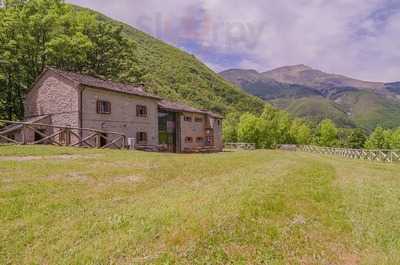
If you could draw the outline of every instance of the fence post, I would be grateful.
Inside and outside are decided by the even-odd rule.
[[[64,131],[66,139],[65,137],[65,144],[66,146],[70,146],[71,144],[71,130],[68,126]]]
[[[22,144],[25,145],[26,145],[27,141],[26,136],[26,132],[25,128],[26,130],[24,123],[22,126]]]
[[[126,137],[124,134],[122,137],[122,144],[121,149],[125,149],[126,147]]]

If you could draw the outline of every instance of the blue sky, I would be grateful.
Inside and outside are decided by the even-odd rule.
[[[375,81],[400,81],[400,0],[250,0],[246,1],[232,0],[113,0],[67,0],[70,2],[95,9],[109,16],[127,23],[180,48],[192,53],[216,71],[232,68],[243,68],[264,71],[285,65],[304,64],[329,72],[343,74],[361,79]]]

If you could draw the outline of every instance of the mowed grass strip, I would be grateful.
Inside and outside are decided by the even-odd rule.
[[[103,150],[44,147],[0,147],[0,264],[381,264],[400,264],[400,203],[400,166],[338,159],[305,154],[273,151],[238,152],[203,155],[183,155]]]

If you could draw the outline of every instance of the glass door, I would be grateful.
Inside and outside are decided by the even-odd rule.
[[[166,112],[160,111],[158,114],[159,136],[159,143],[160,145],[165,147],[166,151],[171,152],[176,152],[176,114],[172,112]]]

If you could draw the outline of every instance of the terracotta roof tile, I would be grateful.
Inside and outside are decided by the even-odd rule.
[[[221,115],[207,110],[203,110],[203,112],[212,117],[219,119],[223,119],[224,117]]]
[[[159,97],[151,94],[144,91],[144,85],[138,85],[126,84],[98,78],[87,75],[80,74],[72,72],[62,71],[57,69],[51,68],[47,68],[50,70],[62,76],[67,79],[79,84],[79,85],[83,85],[91,87],[100,88],[112,91],[146,97],[157,99],[162,99]]]
[[[173,111],[188,112],[206,114],[216,118],[224,118],[220,115],[206,110],[201,110],[181,103],[164,100],[157,96],[151,94],[144,91],[144,85],[136,85],[120,83],[108,80],[105,80],[87,75],[64,71],[53,68],[48,67],[47,69],[52,71],[57,74],[79,85],[83,85],[91,87],[100,88],[112,91],[129,94],[146,97],[162,100],[159,103],[160,108]]]
[[[215,118],[223,118],[222,116],[209,111],[197,109],[187,105],[181,103],[169,101],[167,100],[163,100],[159,102],[159,107],[166,110],[181,112],[188,112],[195,113],[206,114],[211,116]]]
[[[159,106],[164,109],[173,111],[188,112],[197,113],[201,113],[203,114],[204,112],[200,110],[184,104],[176,102],[174,102],[166,100],[163,100],[159,102]]]

